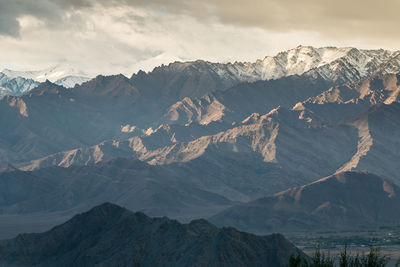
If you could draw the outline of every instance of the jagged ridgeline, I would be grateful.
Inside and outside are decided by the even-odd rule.
[[[197,220],[185,225],[167,218],[151,218],[142,213],[134,213],[111,203],[105,203],[77,216],[45,233],[37,234],[22,234],[13,239],[0,242],[0,266],[147,266],[224,266],[228,267],[241,266],[287,266],[290,256],[299,256],[309,258],[278,233],[262,237],[238,231],[233,228],[218,228],[204,220]]]

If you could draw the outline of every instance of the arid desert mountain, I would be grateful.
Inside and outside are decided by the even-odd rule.
[[[218,228],[204,220],[197,220],[187,224],[181,224],[176,221],[165,218],[151,218],[142,213],[134,213],[113,204],[106,203],[92,209],[85,213],[77,215],[67,222],[41,234],[22,234],[14,239],[0,241],[0,265],[5,266],[127,266],[237,266],[286,266],[291,256],[303,253],[279,234],[261,237],[238,231],[233,228]]]
[[[398,211],[400,206],[400,188],[394,184],[375,175],[364,172],[342,172],[303,186],[292,188],[272,196],[259,199],[245,204],[230,208],[212,217],[211,221],[217,225],[230,225],[242,230],[258,233],[278,232],[298,232],[364,230],[371,229],[381,226],[394,226],[400,224],[400,215]]]

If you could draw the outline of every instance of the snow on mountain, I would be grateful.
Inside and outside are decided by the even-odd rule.
[[[69,65],[57,65],[48,69],[35,71],[17,71],[5,69],[0,73],[0,99],[7,95],[18,96],[23,94],[38,86],[38,84],[47,80],[70,89],[76,85],[80,85],[85,82],[91,79],[83,71],[78,71]]]
[[[7,95],[19,96],[27,92],[36,87],[40,83],[30,79],[28,79],[20,77],[11,78],[4,74],[0,72],[0,99]]]
[[[31,79],[35,81],[42,82],[48,80],[52,82],[56,82],[56,81],[69,76],[87,77],[88,75],[81,71],[76,70],[75,68],[70,65],[66,64],[60,64],[50,68],[42,70],[28,71],[17,71],[6,69],[2,71],[5,75],[11,78],[22,77],[27,79]]]
[[[385,50],[361,50],[354,48],[340,48],[332,47],[316,48],[309,46],[298,46],[296,48],[280,53],[273,57],[266,57],[262,60],[259,60],[245,68],[238,71],[239,77],[250,77],[254,74],[254,80],[260,79],[264,80],[277,79],[285,76],[306,74],[317,77],[319,76],[331,81],[338,82],[353,82],[358,80],[371,74],[384,64],[390,61],[397,52],[393,52]],[[393,68],[388,72],[397,72],[400,68]],[[400,58],[394,60],[399,66]],[[397,65],[393,62],[392,66]]]
[[[348,47],[344,48],[329,47],[317,48],[309,46],[299,46],[287,51],[281,52],[274,56],[268,56],[255,62],[213,63],[200,60],[189,62],[176,62],[158,67],[151,72],[147,74],[148,83],[151,88],[162,89],[165,94],[177,95],[182,99],[186,97],[201,97],[208,93],[216,91],[222,91],[242,82],[254,82],[260,80],[271,80],[294,75],[304,75],[314,78],[321,78],[328,81],[338,83],[352,83],[368,76],[378,71],[384,73],[395,73],[400,72],[400,51],[395,52],[384,50],[365,50]],[[7,69],[3,70],[3,74],[10,78],[21,78],[30,79],[36,82],[43,82],[47,80],[57,84],[70,88],[88,81],[90,76],[67,64],[61,64],[44,70],[30,71],[15,71]],[[143,72],[137,74],[132,77],[139,84],[143,82]],[[153,85],[158,81],[162,81],[160,87]],[[17,91],[25,92],[27,88],[22,88]],[[3,94],[13,94],[1,90]]]
[[[253,97],[249,104],[253,105],[262,99],[261,106],[266,107],[266,102],[277,103],[285,102],[289,108],[294,99],[307,99],[302,86],[290,92],[281,90],[287,87],[283,78],[290,79],[298,77],[311,82],[303,88],[313,87],[316,81],[326,82],[326,89],[335,86],[355,83],[363,79],[379,74],[400,73],[400,51],[394,52],[383,50],[361,50],[354,48],[337,48],[333,47],[317,48],[306,46],[298,46],[298,47],[278,54],[273,57],[267,57],[254,63],[245,63],[239,62],[223,64],[204,61],[182,62],[175,62],[168,65],[155,68],[152,72],[145,74],[141,73],[133,76],[132,78],[137,86],[154,95],[161,92],[167,95],[179,96],[179,100],[168,108],[168,113],[161,123],[179,123],[184,124],[196,121],[203,125],[213,121],[217,121],[232,111],[237,112],[239,107],[247,107],[243,102],[255,94],[247,92],[239,97],[242,91],[234,92],[236,87],[242,88],[247,81],[250,88],[253,82],[264,80],[271,83],[271,92],[281,92],[281,99],[271,100],[271,95],[264,94]],[[334,100],[333,91],[321,98]],[[232,99],[236,99],[235,109],[231,107],[229,103]],[[397,91],[389,96],[393,99],[397,99]],[[308,94],[309,98],[321,93],[314,90],[314,94]],[[260,91],[266,92],[264,83]],[[282,84],[272,84],[281,80]],[[323,85],[318,89],[323,89]]]
[[[55,80],[55,84],[63,86],[67,88],[72,88],[76,85],[81,85],[81,84],[90,80],[91,80],[91,78],[80,76],[66,76],[66,77],[59,79],[56,82]]]
[[[371,74],[376,71],[381,67],[386,67],[388,73],[394,73],[400,71],[400,61],[399,52],[393,52],[385,50],[360,50],[352,47],[344,48],[329,47],[317,48],[309,46],[299,46],[295,48],[287,51],[281,52],[274,56],[268,56],[253,63],[247,62],[238,62],[225,64],[206,62],[201,60],[190,62],[175,62],[155,69],[159,72],[162,67],[167,72],[182,72],[186,71],[211,72],[218,75],[221,79],[229,84],[240,82],[254,82],[258,80],[266,80],[277,79],[292,75],[309,75],[313,77],[321,77],[327,80],[341,83],[354,82]]]

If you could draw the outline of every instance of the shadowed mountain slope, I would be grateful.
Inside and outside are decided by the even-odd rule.
[[[278,234],[262,237],[237,231],[233,228],[225,228],[219,229],[204,220],[193,221],[188,224],[181,224],[176,221],[165,218],[151,218],[141,213],[134,213],[113,204],[105,203],[77,216],[45,233],[37,234],[23,234],[11,240],[0,241],[0,263],[4,266],[141,266],[266,266],[286,266],[291,255],[302,253],[282,236]]]
[[[115,202],[136,211],[143,211],[152,215],[178,217],[184,219],[208,216],[222,209],[232,205],[232,201],[202,186],[199,177],[195,176],[195,172],[176,171],[172,168],[153,166],[134,159],[116,159],[91,166],[64,168],[56,167],[46,168],[33,172],[27,172],[17,171],[0,173],[0,214],[26,214],[38,212],[53,212],[74,209],[82,210],[107,201]]]
[[[393,184],[375,175],[364,172],[342,172],[300,187],[292,188],[269,197],[262,198],[245,204],[230,208],[212,217],[211,221],[218,225],[227,225],[236,227],[240,229],[257,233],[307,231],[335,231],[369,229],[381,226],[394,226],[400,224],[400,215],[397,211],[400,206],[400,188]]]

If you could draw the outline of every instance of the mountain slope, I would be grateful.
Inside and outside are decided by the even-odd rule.
[[[302,117],[318,123],[326,123],[339,122],[349,116],[355,115],[373,105],[384,103],[389,104],[393,102],[399,102],[400,82],[400,74],[383,74],[379,72],[353,83],[337,85],[327,82],[320,78],[316,79],[305,76],[293,76],[273,81],[261,81],[250,84],[241,84],[225,91],[206,95],[200,98],[186,98],[172,105],[164,116],[163,123],[176,123],[185,125],[194,122],[205,124],[215,121],[236,122],[243,119],[247,115],[255,112],[262,113],[278,106],[295,109],[302,112]]]
[[[279,106],[287,108],[290,108],[297,103],[319,94],[333,85],[331,83],[319,78],[315,79],[310,77],[302,76],[291,76],[276,80],[264,81],[259,81],[252,83],[241,83],[230,88],[222,92],[215,92],[211,94],[207,94],[200,98],[185,98],[169,107],[163,117],[161,123],[172,124],[180,124],[185,125],[194,122],[205,125],[215,121],[229,123],[240,122],[253,113],[258,113],[263,114]]]
[[[359,138],[357,150],[349,162],[342,166],[338,171],[343,171],[356,169],[361,170],[367,170],[397,183],[400,179],[399,174],[399,170],[398,159],[400,151],[400,122],[399,118],[400,110],[400,103],[394,102],[388,105],[382,104],[373,106],[364,112],[347,120],[347,123],[357,128]]]
[[[400,214],[392,212],[397,210],[400,204],[400,188],[393,184],[377,176],[363,172],[343,172],[300,187],[289,189],[270,197],[263,198],[238,206],[231,208],[212,217],[211,221],[219,225],[230,225],[243,230],[261,233],[280,231],[288,232],[297,231],[319,231],[372,229],[381,226],[396,226],[400,221]]]
[[[45,233],[39,234],[23,234],[12,240],[0,241],[0,261],[3,266],[11,265],[28,266],[163,266],[286,266],[290,256],[302,253],[281,235],[277,234],[261,237],[238,231],[232,228],[225,228],[219,229],[204,220],[193,221],[189,224],[182,224],[167,218],[150,218],[142,213],[134,213],[113,204],[106,203],[77,216]]]
[[[18,97],[7,96],[0,101],[0,123],[1,127],[8,130],[0,132],[0,162],[12,162],[23,161],[45,156],[56,152],[99,143],[104,140],[116,138],[121,134],[121,126],[131,122],[132,117],[136,120],[145,120],[147,110],[142,111],[133,104],[137,101],[138,92],[130,83],[128,79],[117,76],[104,77],[100,76],[95,79],[80,86],[70,89],[47,82],[41,84],[24,96]],[[132,114],[139,114],[133,117]]]
[[[56,167],[46,168],[33,172],[25,172],[17,171],[0,173],[1,196],[0,201],[0,214],[26,214],[62,211],[73,209],[81,210],[106,201],[115,202],[136,211],[144,211],[150,215],[167,216],[184,219],[206,216],[232,205],[233,202],[223,196],[201,186],[201,178],[194,172],[165,167],[151,166],[137,160],[116,159],[99,163],[93,166],[62,168]]]
[[[377,73],[369,77],[354,83],[331,87],[331,88],[317,95],[311,97],[304,101],[297,103],[292,109],[301,112],[300,116],[305,119],[317,123],[336,123],[347,119],[360,113],[374,105],[381,104],[385,104],[389,105],[394,102],[399,102],[400,82],[400,74],[387,74]]]

